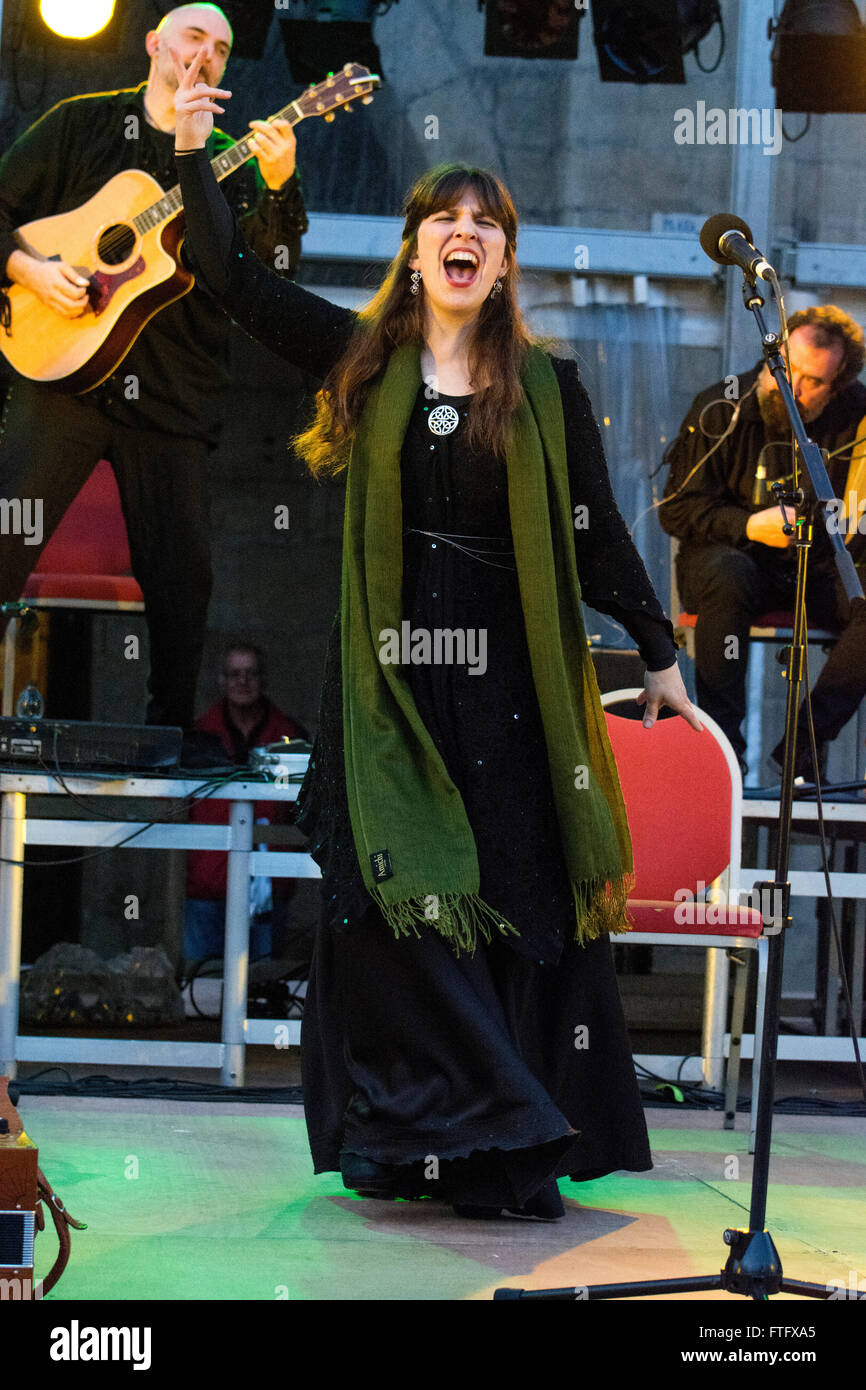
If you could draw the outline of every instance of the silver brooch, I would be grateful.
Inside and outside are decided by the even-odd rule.
[[[445,404],[440,404],[431,411],[428,417],[428,425],[431,432],[436,435],[441,436],[449,434],[456,428],[459,422],[459,413],[453,406]]]

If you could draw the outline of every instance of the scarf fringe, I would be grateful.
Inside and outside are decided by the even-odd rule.
[[[519,936],[518,930],[491,907],[476,893],[457,893],[427,894],[396,902],[386,902],[378,888],[374,887],[369,890],[397,939],[412,932],[420,938],[420,926],[432,927],[453,946],[458,956],[462,949],[474,955],[479,934],[489,945],[495,933]]]
[[[634,923],[628,912],[627,904],[629,895],[635,884],[635,874],[629,873],[615,881],[572,883],[576,914],[575,940],[583,945],[606,934],[625,934],[633,929]]]
[[[453,946],[458,957],[461,951],[475,952],[480,935],[489,946],[495,934],[519,936],[519,931],[491,907],[476,893],[425,894],[397,902],[385,902],[380,888],[374,887],[369,890],[397,940],[412,933],[419,939],[421,935],[420,926],[431,927]],[[634,924],[628,913],[627,900],[634,883],[634,874],[628,874],[613,883],[609,880],[572,884],[576,913],[575,940],[582,945],[605,934],[624,934],[632,930]]]

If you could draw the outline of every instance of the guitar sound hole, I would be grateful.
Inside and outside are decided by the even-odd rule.
[[[108,265],[114,265],[119,264],[126,260],[131,253],[135,245],[135,233],[131,228],[123,224],[113,224],[105,229],[100,236],[98,244],[98,253],[101,260]]]

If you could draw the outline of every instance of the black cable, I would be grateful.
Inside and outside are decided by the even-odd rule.
[[[655,1081],[666,1087],[675,1085],[686,1094],[694,1095],[694,1104],[701,1108],[710,1108],[716,1104],[724,1101],[721,1093],[702,1088],[700,1083],[676,1082],[671,1082],[669,1078],[662,1077],[652,1072],[641,1063],[634,1062],[635,1069],[638,1074]],[[701,1054],[691,1054],[696,1056]]]
[[[639,522],[653,511],[657,510],[679,496],[694,475],[732,433],[737,423],[742,405],[758,387],[759,377],[756,378],[752,385],[744,395],[731,402],[725,397],[720,397],[706,404],[700,411],[696,427],[700,429],[705,438],[714,440],[711,446],[691,468],[674,492],[661,498],[642,510],[628,527],[629,533],[632,537]],[[720,435],[713,436],[707,430],[704,424],[704,415],[709,408],[721,404],[732,404],[732,415],[728,425]],[[662,461],[662,467],[671,450],[682,436],[682,429],[666,448]]]
[[[795,136],[789,135],[785,128],[784,121],[784,117],[782,117],[781,127],[783,138],[790,143],[795,143],[802,139],[810,128],[811,122],[811,113],[806,113],[806,121],[804,126],[800,133]]]
[[[205,978],[220,978],[221,983],[220,1004],[218,1013],[214,1015],[209,1015],[203,1012],[196,1003],[194,996],[193,987],[195,980],[200,977],[201,970],[204,965],[213,960],[224,960],[222,955],[209,955],[196,962],[191,973],[186,978],[185,982],[189,987],[189,996],[192,1006],[199,1017],[212,1022],[219,1021],[222,1014],[224,987],[224,977],[201,977]]]
[[[82,862],[110,853],[122,847],[146,831],[157,825],[170,823],[199,801],[211,796],[222,787],[234,780],[241,780],[244,773],[249,773],[249,768],[238,768],[227,776],[209,779],[200,787],[179,800],[177,813],[169,813],[167,820],[151,821],[141,825],[128,836],[112,845],[102,847],[82,855],[69,856],[61,859],[32,861],[10,859],[0,856],[0,863],[29,868],[53,867]],[[126,818],[100,811],[90,805],[67,785],[58,767],[53,771],[40,757],[39,761],[46,774],[58,780],[66,795],[84,806],[93,818],[117,822]],[[55,728],[55,751],[58,732]]]
[[[39,1078],[54,1071],[60,1071],[66,1076],[69,1084],[72,1085],[76,1084],[73,1080],[70,1073],[64,1067],[56,1066],[51,1066],[42,1069],[29,1079],[31,1081],[38,1081]],[[19,1084],[17,1080],[15,1084]]]
[[[103,1075],[95,1075],[72,1081],[66,1086],[51,1082],[41,1082],[33,1078],[16,1078],[15,1084],[21,1094],[44,1095],[66,1095],[100,1098],[158,1098],[181,1102],[222,1100],[228,1102],[291,1104],[301,1105],[303,1101],[302,1088],[297,1085],[228,1088],[218,1084],[176,1080],[169,1077],[161,1077],[126,1080]]]
[[[716,16],[714,22],[718,22],[720,33],[720,48],[714,64],[710,67],[705,67],[700,59],[699,46],[699,40],[694,44],[694,52],[696,64],[703,73],[710,74],[716,71],[720,65],[725,52],[726,44],[726,32],[720,6],[716,4]]]
[[[102,1075],[93,1075],[63,1083],[39,1079],[54,1071],[66,1071],[59,1067],[48,1067],[31,1077],[17,1078],[15,1084],[21,1094],[44,1095],[64,1095],[99,1098],[156,1098],[177,1101],[215,1101],[251,1103],[303,1104],[303,1091],[300,1085],[227,1087],[214,1083],[179,1080],[165,1076],[131,1079],[123,1079]],[[866,1116],[866,1106],[861,1102],[823,1100],[819,1098],[790,1096],[774,1101],[774,1110],[784,1114],[857,1118]],[[650,1108],[669,1108],[721,1111],[725,1109],[724,1099],[719,1092],[704,1092],[704,1099],[687,1099],[673,1106],[669,1100],[659,1098],[655,1093],[641,1093],[643,1103]],[[751,1106],[750,1096],[744,1096],[737,1101],[737,1113],[747,1113]]]
[[[832,1116],[840,1118],[866,1118],[866,1104],[860,1101],[837,1101],[815,1097],[799,1097],[795,1096],[774,1100],[773,1111],[779,1114],[805,1116]],[[647,1092],[639,1088],[642,1104],[651,1108],[702,1110],[725,1112],[727,1108],[724,1098],[718,1093],[709,1093],[703,1104],[700,1099],[690,1095],[679,1101],[661,1097],[654,1092]],[[745,1095],[737,1098],[735,1109],[737,1114],[747,1114],[751,1112],[751,1096]],[[667,1086],[674,1084],[668,1081]]]
[[[703,1055],[699,1053],[697,1054],[690,1054],[684,1057],[683,1058],[678,1068],[676,1080],[678,1085],[680,1083],[682,1070],[686,1063],[688,1061],[695,1057],[700,1057]]]

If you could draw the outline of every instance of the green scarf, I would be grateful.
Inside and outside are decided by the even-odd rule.
[[[403,559],[402,540],[401,447],[421,382],[420,349],[410,346],[394,350],[383,378],[371,389],[354,441],[348,468],[343,548],[341,612],[344,747],[348,801],[355,844],[365,885],[397,937],[427,924],[459,949],[475,950],[478,933],[489,943],[493,932],[520,934],[479,896],[480,878],[475,843],[463,802],[419,714],[402,667],[379,660],[385,628],[401,632]],[[629,930],[626,905],[632,870],[631,846],[626,815],[583,626],[566,458],[564,419],[558,382],[547,354],[533,346],[522,374],[524,394],[506,455],[509,506],[518,579],[536,693],[540,707],[562,847],[574,895],[577,940],[583,943],[605,932]]]

